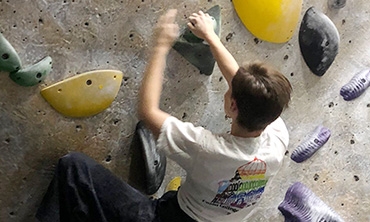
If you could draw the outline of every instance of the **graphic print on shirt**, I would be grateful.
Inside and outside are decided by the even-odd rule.
[[[217,194],[211,202],[207,201],[203,201],[208,204],[219,207],[227,209],[230,213],[238,211],[246,207],[252,206],[257,203],[261,196],[264,191],[268,179],[265,178],[266,168],[266,163],[256,157],[251,161],[246,164],[239,167],[236,171],[234,176],[229,180],[223,180],[218,183],[219,187],[218,188]]]

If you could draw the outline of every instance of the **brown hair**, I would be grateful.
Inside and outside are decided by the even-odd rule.
[[[238,110],[237,122],[241,126],[249,131],[263,130],[268,125],[279,117],[284,109],[287,107],[290,100],[290,96],[292,89],[290,82],[283,74],[269,66],[259,61],[254,62],[241,66],[232,80],[232,98],[235,99]]]

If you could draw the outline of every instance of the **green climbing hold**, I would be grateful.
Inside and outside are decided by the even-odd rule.
[[[184,32],[180,37],[175,43],[173,47],[180,54],[193,65],[199,69],[201,73],[207,75],[211,75],[213,71],[215,63],[215,60],[210,49],[209,45],[203,40],[197,37],[187,28],[186,28]],[[217,35],[220,36],[221,30],[221,10],[219,5],[217,5],[206,11],[214,20],[214,30]]]
[[[20,70],[16,72],[12,72],[8,75],[13,81],[22,86],[33,86],[43,81],[50,72],[52,68],[52,58],[48,56],[47,56],[40,61],[33,65]]]
[[[21,61],[17,53],[11,44],[6,40],[4,36],[0,33],[0,71],[13,72],[17,71],[22,68],[21,67]]]
[[[188,28],[186,28],[182,36],[184,39],[185,40],[190,43],[202,43],[204,40],[200,38],[199,38],[192,33]],[[215,33],[219,36],[220,30],[218,23],[220,21],[218,21],[213,17],[211,15],[212,22],[213,20],[213,25]],[[213,11],[212,9],[212,13],[215,14]],[[208,12],[207,12],[208,14],[210,13]]]

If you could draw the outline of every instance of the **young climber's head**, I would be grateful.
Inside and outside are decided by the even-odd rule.
[[[232,80],[231,93],[229,90],[225,95],[226,98],[230,93],[231,103],[234,103],[234,106],[237,113],[236,118],[238,125],[251,132],[263,130],[268,125],[279,117],[284,109],[288,106],[292,89],[290,82],[283,74],[264,63],[257,61],[241,66]],[[225,102],[225,106],[230,105]]]

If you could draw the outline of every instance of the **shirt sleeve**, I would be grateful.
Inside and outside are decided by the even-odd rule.
[[[284,122],[281,118],[278,118],[265,129],[268,131],[268,138],[260,149],[260,152],[265,153],[267,158],[269,159],[267,162],[269,166],[269,170],[270,170],[269,174],[274,175],[277,173],[281,166],[289,143],[289,134]]]
[[[161,128],[160,134],[157,141],[157,145],[158,149],[163,150],[169,158],[173,159],[185,169],[191,163],[192,157],[195,157],[202,148],[204,135],[208,131],[202,127],[196,127],[191,123],[187,122],[183,122],[172,116],[166,119]]]
[[[286,150],[289,144],[289,134],[285,124],[283,120],[280,117],[268,126],[271,133],[278,138],[285,148]]]

